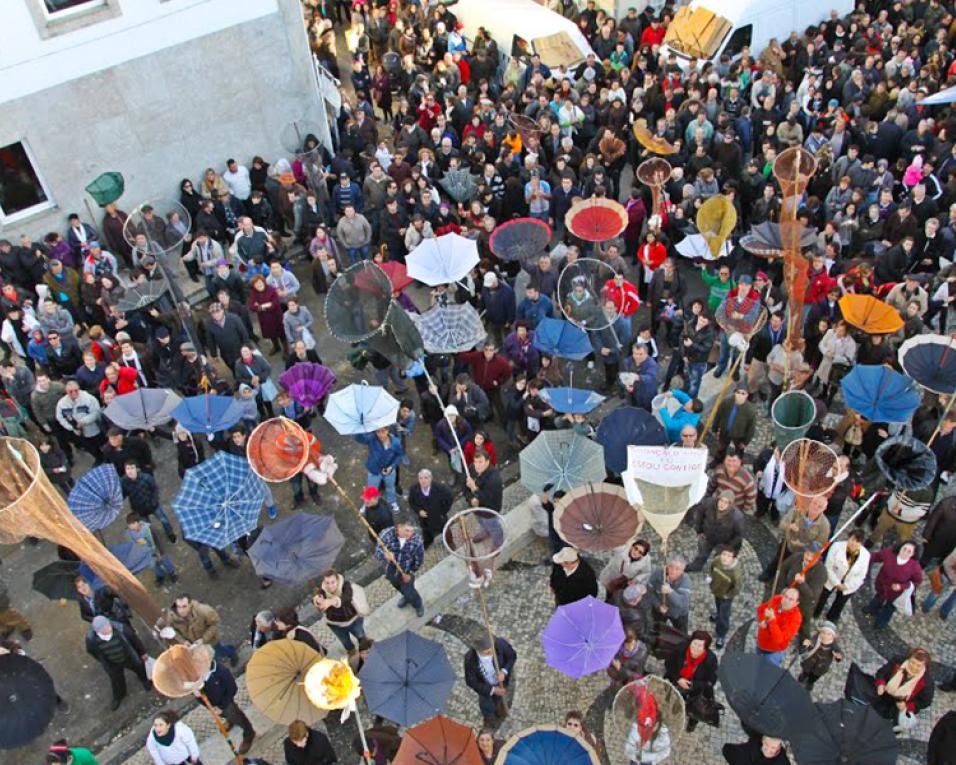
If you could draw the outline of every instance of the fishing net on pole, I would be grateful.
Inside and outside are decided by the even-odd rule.
[[[783,151],[776,158],[772,167],[772,171],[780,186],[783,199],[783,207],[781,211],[781,220],[795,220],[797,208],[801,198],[806,191],[808,185],[817,168],[816,158],[807,150],[802,147],[794,146]]]
[[[268,482],[279,482],[288,480],[300,472],[309,462],[318,460],[321,448],[319,442],[297,423],[285,417],[276,417],[263,422],[255,428],[248,438],[246,450],[250,467],[259,477]]]
[[[611,291],[616,272],[606,263],[594,258],[579,258],[563,268],[558,278],[557,291],[558,302],[562,313],[568,321],[586,331],[599,331],[609,328],[621,315],[624,304],[623,300],[614,300]]]
[[[486,508],[469,508],[456,513],[447,520],[442,533],[442,540],[449,553],[466,562],[469,569],[469,576],[473,585],[477,581],[479,585],[487,586],[494,570],[495,560],[502,550],[506,538],[503,519],[499,513]]]
[[[60,493],[54,489],[42,468],[36,448],[26,439],[2,437],[0,441],[0,473],[6,477],[0,485],[0,544],[16,544],[28,536],[44,539],[68,549],[84,562],[149,625],[154,625],[163,612],[139,581],[70,511]]]
[[[668,730],[672,748],[684,733],[686,717],[684,700],[677,688],[668,681],[656,675],[647,675],[639,680],[630,682],[617,691],[607,717],[605,728],[606,751],[612,765],[629,765],[630,760],[626,753],[626,744],[636,722],[641,740],[644,744],[651,740],[656,723],[659,719]]]
[[[792,442],[783,450],[781,458],[784,468],[784,483],[799,497],[814,497],[826,494],[834,488],[846,476],[840,472],[837,454],[828,446],[812,439],[800,438]]]
[[[383,329],[391,304],[392,286],[388,275],[376,264],[371,261],[362,261],[351,266],[339,275],[329,288],[325,303],[326,318],[330,333],[339,340],[352,343],[366,340]]]
[[[778,448],[785,449],[793,442],[803,437],[816,419],[816,404],[813,398],[804,391],[796,390],[783,393],[774,402],[771,408],[771,417],[773,425],[775,442]]]

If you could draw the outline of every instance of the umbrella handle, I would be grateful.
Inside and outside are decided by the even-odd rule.
[[[450,419],[450,417],[444,414],[445,410],[445,405],[440,396],[438,389],[426,368],[423,360],[422,365],[423,371],[429,386],[435,388],[435,396],[441,406],[444,418],[448,424],[453,439],[461,455],[461,462],[463,470],[467,479],[471,479],[471,474],[465,461],[463,448],[461,444],[456,430]]]
[[[228,731],[220,715],[212,705],[203,691],[199,691],[198,696],[211,715],[220,733],[227,743],[238,765],[243,765],[244,761],[243,756],[239,753],[234,744],[228,735]]]
[[[362,757],[365,765],[372,765],[371,759],[372,753],[369,748],[366,738],[362,721],[358,709],[357,704],[353,704],[351,710],[355,715],[359,737],[363,748]]]

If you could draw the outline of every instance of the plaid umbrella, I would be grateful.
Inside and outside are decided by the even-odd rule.
[[[521,483],[532,492],[539,493],[548,485],[551,492],[566,491],[588,482],[601,482],[605,479],[604,450],[601,445],[569,430],[540,432],[533,442],[519,452]]]
[[[264,484],[252,471],[246,459],[224,452],[219,452],[212,457],[186,471],[180,490],[171,504],[179,519],[183,535],[187,539],[206,544],[219,550],[255,529],[262,505],[270,499]]]
[[[411,316],[421,335],[427,353],[455,353],[469,351],[473,349],[484,340],[487,334],[478,312],[471,304],[459,304],[437,305],[423,314]]]
[[[134,391],[117,396],[106,408],[103,414],[118,427],[127,430],[147,430],[166,423],[172,419],[172,413],[183,400],[175,393],[168,389],[139,388]]]
[[[68,496],[67,503],[70,510],[90,531],[97,531],[106,527],[119,515],[123,505],[123,497],[116,468],[110,463],[93,468],[80,477]]]

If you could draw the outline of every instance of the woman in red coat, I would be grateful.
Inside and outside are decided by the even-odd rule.
[[[637,251],[637,259],[643,267],[643,277],[640,281],[639,288],[640,299],[646,300],[647,296],[648,286],[653,278],[655,271],[660,268],[667,256],[667,247],[659,241],[654,231],[649,231],[645,236],[645,242],[641,244]]]
[[[288,349],[283,326],[283,314],[280,297],[274,288],[268,285],[263,276],[258,274],[252,278],[248,304],[249,309],[258,316],[261,334],[264,339],[269,339],[272,344],[272,354],[278,353],[281,349],[284,355],[288,355]]]
[[[476,450],[480,448],[485,450],[489,456],[490,465],[494,466],[497,465],[497,458],[495,446],[485,431],[479,430],[474,433],[473,438],[466,442],[463,448],[466,464],[471,468]]]

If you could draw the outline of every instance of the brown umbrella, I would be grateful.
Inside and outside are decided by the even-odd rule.
[[[327,712],[314,706],[307,697],[304,684],[305,677],[311,666],[322,658],[318,652],[302,642],[284,639],[280,639],[268,643],[255,651],[246,668],[246,681],[250,698],[263,714],[276,723],[287,724],[300,719],[309,726],[326,717]]]
[[[483,765],[475,736],[470,727],[454,721],[442,715],[440,715],[407,730],[392,765]]]
[[[642,526],[643,520],[639,510],[629,502],[623,487],[605,483],[588,483],[574,488],[555,503],[554,516],[555,531],[570,545],[581,550],[594,552],[611,550],[625,544],[634,538]]]

